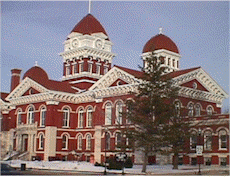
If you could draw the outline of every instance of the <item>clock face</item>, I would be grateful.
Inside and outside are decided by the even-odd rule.
[[[75,48],[78,46],[78,41],[79,40],[75,39],[72,41],[72,47]]]
[[[101,49],[103,44],[102,40],[98,39],[97,41],[96,39],[95,45],[97,48]]]

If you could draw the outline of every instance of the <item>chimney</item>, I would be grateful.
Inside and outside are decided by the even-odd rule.
[[[12,91],[19,85],[20,81],[21,71],[23,70],[19,69],[15,69],[17,68],[11,70],[11,91]]]

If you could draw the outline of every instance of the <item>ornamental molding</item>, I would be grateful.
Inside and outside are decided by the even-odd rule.
[[[120,79],[131,85],[140,83],[142,81],[136,78],[132,75],[120,69],[115,66],[108,72],[99,80],[93,85],[89,88],[89,91],[97,89],[104,89],[109,87],[118,79]],[[117,87],[119,87],[118,85]]]
[[[94,102],[98,103],[103,101],[103,98],[110,97],[126,95],[133,93],[137,93],[139,84],[143,81],[136,78],[132,75],[115,66],[106,74],[92,86],[90,88],[88,91],[76,93],[70,93],[58,91],[49,90],[45,88],[41,85],[29,78],[25,79],[11,92],[6,99],[11,103],[8,103],[1,101],[5,107],[9,108],[18,105],[40,102],[46,102],[47,105],[52,104],[57,105],[61,102],[71,103],[76,104],[90,102]],[[225,97],[225,96],[217,93],[222,91],[221,89],[216,92],[208,92],[186,87],[180,85],[179,96],[187,97],[210,102],[217,103],[217,105],[221,105],[222,101]],[[203,70],[198,69],[196,70],[178,77],[174,78],[174,84],[179,85],[190,80],[197,78],[202,78],[206,79]],[[21,95],[31,87],[33,87],[41,93],[24,96]],[[124,81],[129,84],[115,86],[111,86],[118,78]],[[214,80],[210,79],[209,83]],[[216,86],[213,87],[213,91]]]
[[[223,99],[228,98],[228,94],[218,85],[216,81],[209,76],[202,68],[199,68],[195,70],[185,74],[181,75],[177,77],[173,78],[173,83],[177,85],[181,85],[192,80],[196,79],[202,86],[206,88],[209,92],[205,92],[207,93],[211,95],[213,95],[213,97],[216,97],[223,100]],[[191,90],[198,91],[200,90],[194,89]],[[184,88],[183,86],[180,87]],[[202,91],[200,92],[204,92],[205,91]],[[212,99],[213,101],[215,100],[213,99]],[[191,89],[190,87],[189,89]]]
[[[156,56],[161,56],[166,57],[168,55],[172,56],[177,57],[177,59],[181,58],[181,55],[177,53],[164,49],[158,49],[160,50],[155,50],[155,51],[152,52],[147,52],[142,54],[141,57],[143,57],[145,60],[146,57],[150,57],[150,55],[153,55],[153,53],[154,52],[154,54],[155,54],[159,54]]]
[[[27,77],[10,93],[6,98],[6,100],[9,101],[12,99],[15,99],[22,96],[28,89],[32,87],[33,88],[40,92],[40,93],[47,92],[48,92],[48,89],[47,89],[41,85],[31,79]],[[32,96],[34,95],[29,95]],[[37,95],[36,93],[35,95]]]
[[[82,47],[80,47],[69,51],[65,51],[65,52],[58,54],[63,57],[63,62],[66,62],[67,59],[71,60],[73,58],[78,56],[77,60],[78,59],[80,59],[79,55],[80,56],[86,57],[91,56],[96,59],[97,58],[99,57],[100,58],[103,60],[107,59],[108,61],[109,59],[109,63],[111,63],[113,58],[117,55],[116,54],[111,52],[101,50],[86,46]]]

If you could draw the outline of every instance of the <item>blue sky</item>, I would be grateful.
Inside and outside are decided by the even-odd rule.
[[[140,57],[143,47],[148,40],[159,32],[158,28],[163,27],[164,34],[170,37],[177,45],[181,55],[180,68],[183,69],[200,66],[229,94],[230,80],[229,68],[230,64],[230,6],[229,2],[207,1],[193,2],[189,1],[181,2],[166,2],[150,1],[144,2],[134,1],[92,1],[92,14],[101,22],[114,45],[112,51],[118,55],[113,59],[113,64],[128,67],[134,69],[138,69],[138,65],[143,65]],[[3,1],[1,8],[2,12],[1,27],[1,91],[5,92],[9,92],[10,88],[10,70],[13,68],[20,68],[23,70],[22,75],[38,61],[38,65],[42,67],[48,74],[50,79],[61,80],[62,74],[62,59],[59,55],[63,50],[63,42],[76,24],[88,13],[88,1],[67,1],[63,2],[59,1],[48,2],[44,1],[32,2],[20,1],[22,2]],[[229,99],[224,100],[224,108],[229,107]]]

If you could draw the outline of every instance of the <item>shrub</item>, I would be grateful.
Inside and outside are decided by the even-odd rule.
[[[129,157],[128,157],[124,164],[124,167],[127,168],[132,168],[133,167],[133,163],[131,158]]]
[[[114,157],[109,159],[109,164],[108,169],[122,170],[122,163],[117,161],[116,160]]]
[[[97,162],[93,165],[96,166],[101,166],[101,164]]]

